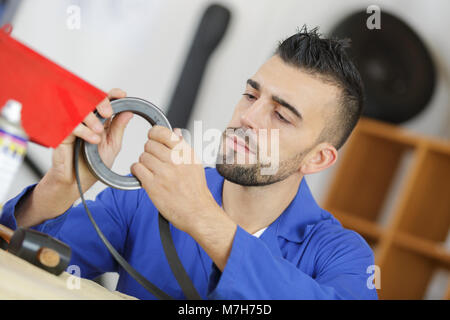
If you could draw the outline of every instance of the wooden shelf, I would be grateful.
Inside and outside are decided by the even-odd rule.
[[[394,240],[395,244],[404,248],[415,252],[419,254],[429,258],[435,261],[439,265],[444,268],[450,270],[450,253],[442,245],[425,239],[403,233],[399,232],[395,234]]]
[[[443,299],[446,300],[450,300],[450,279],[448,282],[447,289],[446,293]]]
[[[387,123],[367,118],[361,118],[358,125],[355,129],[355,133],[359,134],[364,133],[372,137],[376,137],[384,139],[390,143],[394,142],[404,146],[413,148],[417,145],[418,137],[416,137],[406,130],[402,128],[397,126],[393,126]]]
[[[327,208],[326,210],[333,213],[333,214],[342,224],[346,228],[351,229],[357,232],[365,238],[370,242],[377,242],[380,238],[382,234],[382,229],[375,223],[361,218],[357,216],[348,214],[341,211],[331,209]]]
[[[403,232],[436,242],[440,242],[446,240],[450,225],[450,198],[449,194],[450,186],[450,155],[426,149],[422,144],[422,155],[421,160],[414,173],[415,177],[407,191],[403,196],[404,202],[399,213],[400,218],[397,222],[396,228]]]
[[[322,207],[334,215],[345,227],[356,231],[370,243],[375,243],[380,250],[375,250],[375,259],[381,270],[381,288],[378,292],[381,299],[422,299],[435,270],[439,268],[450,270],[450,253],[442,244],[448,236],[450,225],[450,142],[413,134],[401,127],[363,117],[358,124],[347,143],[345,150]],[[387,224],[382,226],[378,225],[383,207],[388,198],[394,200],[393,208]],[[450,282],[444,299],[450,299]],[[394,193],[390,188],[395,185],[401,189]],[[404,159],[412,160],[405,164]]]

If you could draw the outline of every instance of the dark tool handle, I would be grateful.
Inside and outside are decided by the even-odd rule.
[[[217,4],[212,4],[205,11],[200,22],[180,76],[170,104],[169,104],[167,116],[173,127],[184,128],[187,126],[207,64],[211,55],[222,39],[228,27],[231,16],[231,12],[225,7]]]
[[[71,248],[66,244],[57,239],[56,239],[45,233],[36,230],[18,227],[11,238],[7,249],[7,251],[32,264],[53,274],[58,275],[64,272],[69,264],[71,256]]]

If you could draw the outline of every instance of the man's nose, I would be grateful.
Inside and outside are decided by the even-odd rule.
[[[255,130],[261,128],[267,128],[268,125],[267,120],[268,122],[267,110],[269,109],[265,102],[261,99],[256,100],[251,106],[247,108],[241,116],[241,121],[242,125],[251,128]]]

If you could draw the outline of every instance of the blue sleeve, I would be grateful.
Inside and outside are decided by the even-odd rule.
[[[317,275],[313,278],[302,271],[293,263],[281,257],[274,256],[263,240],[253,236],[238,226],[227,263],[222,273],[214,264],[210,276],[207,296],[211,299],[250,299],[259,300],[282,299],[294,300],[301,299],[377,299],[376,289],[369,290],[367,286],[367,280],[369,276],[366,272],[367,267],[374,264],[372,250],[359,239],[354,233],[348,232],[343,233],[342,237],[337,237],[320,250],[317,260]]]
[[[47,220],[42,223],[31,228],[48,234],[69,245],[72,250],[70,265],[76,265],[80,267],[81,277],[91,279],[103,273],[118,271],[118,265],[97,234],[86,212],[82,203],[73,206],[56,218]],[[107,188],[96,196],[96,200],[86,200],[87,205],[100,229],[118,252],[123,255],[127,233],[130,214],[136,210],[138,201],[137,191],[126,191]],[[6,203],[0,218],[1,223],[15,230],[18,226],[14,215],[16,206],[20,199],[33,191],[35,184],[26,188],[17,196]]]

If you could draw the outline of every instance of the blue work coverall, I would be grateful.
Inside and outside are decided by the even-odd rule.
[[[297,194],[285,211],[257,238],[238,226],[234,237],[230,254],[223,272],[218,269],[207,254],[190,235],[170,225],[172,235],[180,260],[203,299],[377,299],[377,291],[370,285],[371,269],[374,264],[373,252],[364,239],[355,232],[344,228],[331,214],[319,207],[312,195],[304,177],[301,182]],[[119,253],[136,269],[162,290],[178,300],[185,298],[167,262],[160,239],[158,224],[158,211],[144,189],[125,191],[108,187],[96,196],[95,201],[88,200],[87,204],[100,228]],[[94,230],[83,206],[79,204],[70,208],[60,216],[46,221],[31,228],[51,235],[68,244],[72,249],[71,265],[77,265],[81,272],[81,277],[91,279],[106,272],[118,272],[120,276],[117,285],[117,291],[142,299],[155,299],[117,264]],[[218,204],[222,206],[222,191],[224,179],[215,168],[206,167],[205,171],[208,187]],[[14,213],[17,202],[36,185],[31,185],[5,204],[0,222],[14,230],[17,226]]]

